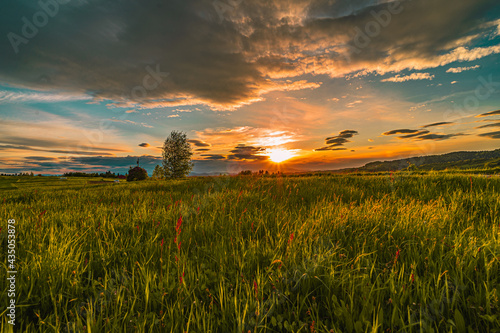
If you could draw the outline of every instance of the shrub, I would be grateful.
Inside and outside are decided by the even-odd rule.
[[[146,170],[142,168],[137,166],[138,167],[130,168],[127,177],[127,181],[135,181],[144,180],[148,178],[148,175]]]

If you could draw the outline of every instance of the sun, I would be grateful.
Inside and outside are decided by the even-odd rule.
[[[296,154],[294,150],[289,150],[280,148],[276,148],[274,149],[267,149],[266,153],[270,158],[270,160],[276,163],[280,163],[293,157],[297,155]]]

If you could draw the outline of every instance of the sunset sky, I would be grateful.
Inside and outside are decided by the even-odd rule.
[[[360,166],[366,162],[466,150],[491,150],[500,147],[500,7],[497,0],[425,0],[393,1],[299,0],[295,1],[233,0],[108,1],[94,0],[5,0],[0,5],[0,173],[29,172],[58,175],[70,171],[110,171],[124,173],[141,156],[141,164],[150,172],[161,160],[161,146],[172,130],[186,131],[195,152],[194,173],[235,173],[245,169],[260,169],[289,171],[326,170]]]

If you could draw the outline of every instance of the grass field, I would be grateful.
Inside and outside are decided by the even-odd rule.
[[[16,219],[16,329],[23,332],[391,332],[500,332],[500,177],[431,173],[423,175],[397,173],[390,175],[343,175],[296,177],[206,177],[174,181],[107,184],[88,184],[86,179],[60,180],[54,177],[4,177],[0,179],[1,261],[3,271],[7,271],[7,220]],[[7,279],[1,278],[1,331],[7,331]]]

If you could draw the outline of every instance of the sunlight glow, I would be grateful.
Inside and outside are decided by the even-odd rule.
[[[281,148],[276,148],[274,149],[267,149],[265,155],[268,155],[270,158],[270,160],[276,163],[280,163],[293,157],[297,155],[295,150],[289,150]]]

